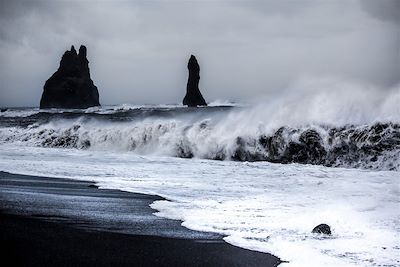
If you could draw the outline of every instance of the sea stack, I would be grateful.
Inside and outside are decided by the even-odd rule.
[[[200,74],[200,68],[195,56],[191,55],[191,56],[188,63],[188,67],[189,75],[187,85],[187,91],[185,96],[183,100],[183,105],[186,105],[190,107],[204,106],[208,106],[202,95],[200,91],[198,86],[200,78],[199,72]]]
[[[86,57],[87,51],[86,47],[82,45],[77,53],[73,45],[70,51],[67,50],[62,57],[58,70],[46,81],[40,103],[40,108],[86,108],[96,106],[100,106],[98,89],[94,84],[90,77],[89,62]]]

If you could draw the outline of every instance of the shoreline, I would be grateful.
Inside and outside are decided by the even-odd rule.
[[[153,216],[154,211],[148,205],[156,200],[163,200],[160,197],[142,194],[130,193],[117,190],[99,189],[93,183],[67,179],[30,176],[0,172],[0,241],[6,245],[5,258],[19,266],[72,266],[108,266],[113,265],[126,266],[277,266],[282,262],[273,255],[240,248],[229,244],[222,240],[222,235],[193,231],[180,226],[182,222]]]

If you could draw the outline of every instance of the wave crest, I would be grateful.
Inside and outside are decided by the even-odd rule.
[[[39,125],[35,124],[25,128],[12,127],[0,129],[0,142],[17,142],[28,143],[35,146],[118,151],[132,151],[139,154],[154,154],[188,158],[194,157],[207,159],[245,161],[266,161],[278,163],[299,163],[332,166],[367,168],[387,170],[400,170],[400,124],[392,123],[378,123],[360,126],[350,125],[338,127],[326,126],[282,127],[273,131],[264,131],[236,132],[227,125],[208,119],[202,119],[194,122],[181,120],[167,119],[151,119],[127,123],[100,123],[93,119],[81,119],[75,120],[63,120]]]

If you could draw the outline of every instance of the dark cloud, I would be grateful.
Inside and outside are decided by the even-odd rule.
[[[361,4],[361,5],[364,9],[364,10],[374,17],[380,20],[389,21],[394,22],[392,23],[400,24],[400,1],[398,0],[378,0],[380,1],[372,0],[360,0]]]
[[[399,44],[399,28],[390,17],[395,7],[384,2],[382,6],[366,1],[219,1],[48,1],[0,1],[0,105],[38,105],[44,82],[57,68],[62,53],[72,45],[86,44],[93,78],[99,89],[102,103],[179,103],[183,97],[186,83],[186,65],[189,55],[193,53],[198,57],[201,68],[201,88],[207,100],[224,99],[245,102],[265,96],[276,96],[288,85],[305,76],[321,77],[328,76],[383,87],[389,87],[399,82],[400,75]]]

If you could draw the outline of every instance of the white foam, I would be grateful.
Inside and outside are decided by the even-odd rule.
[[[40,112],[39,108],[29,108],[19,109],[9,108],[5,110],[7,111],[0,112],[0,117],[27,117],[36,114]]]
[[[270,252],[290,262],[281,266],[399,266],[400,214],[400,193],[399,172],[358,170],[294,164],[285,165],[262,162],[255,163],[172,158],[168,157],[141,156],[130,153],[104,151],[89,151],[19,146],[15,144],[0,144],[0,170],[19,173],[58,177],[66,177],[96,181],[103,188],[114,188],[134,192],[160,195],[168,199],[154,202],[151,206],[158,211],[157,215],[169,218],[182,220],[185,227],[196,230],[216,232],[226,235],[225,241],[238,246],[259,251]],[[326,223],[332,226],[333,236],[325,238],[310,232],[313,227],[320,223]]]
[[[244,106],[246,105],[238,103],[228,100],[217,99],[212,101],[207,104],[209,106]]]
[[[132,151],[141,155],[154,155],[203,158],[208,159],[222,158],[229,159],[234,156],[238,148],[238,137],[245,141],[241,148],[250,155],[261,155],[265,161],[269,156],[270,151],[259,142],[260,136],[272,136],[278,128],[270,128],[268,120],[258,121],[254,119],[257,115],[252,113],[255,109],[249,109],[219,112],[210,114],[200,112],[165,118],[159,117],[149,117],[126,122],[119,122],[99,120],[93,118],[81,117],[74,119],[54,119],[44,124],[36,123],[26,127],[0,127],[0,143],[19,143],[23,142],[27,145],[57,147],[85,148],[96,151]],[[371,130],[372,125],[353,126],[334,136],[329,135],[331,128],[314,125],[307,125],[294,129],[287,127],[282,136],[284,145],[293,142],[299,142],[299,137],[302,132],[310,129],[316,131],[321,138],[321,144],[327,152],[333,151],[344,142],[351,142],[352,146],[361,147],[367,144],[365,140],[371,133],[377,135],[371,139],[380,140],[384,146],[388,141],[392,145],[380,154],[372,161],[372,152],[364,158],[355,156],[353,151],[348,152],[353,158],[346,160],[337,159],[335,163],[338,166],[348,166],[388,170],[392,169],[400,170],[400,148],[397,143],[398,128],[389,126],[380,137]],[[349,138],[348,134],[356,130],[361,132],[364,138]],[[379,148],[379,142],[370,144]],[[245,125],[236,125],[241,121]]]

